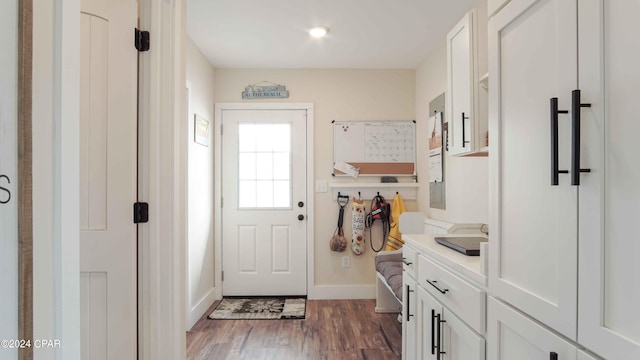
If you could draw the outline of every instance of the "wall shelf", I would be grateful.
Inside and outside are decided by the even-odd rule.
[[[333,197],[337,197],[338,193],[352,197],[358,197],[358,192],[360,192],[360,198],[363,200],[371,200],[379,192],[383,197],[389,201],[392,201],[397,192],[401,195],[404,200],[413,200],[417,199],[417,190],[419,186],[419,183],[396,183],[352,182],[334,182],[329,184],[332,191]]]

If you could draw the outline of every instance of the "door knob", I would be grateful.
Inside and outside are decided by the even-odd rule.
[[[298,203],[298,207],[302,208],[304,206],[304,202],[300,201]]]
[[[298,220],[302,221],[303,219],[304,221],[304,215],[300,214],[298,216]]]

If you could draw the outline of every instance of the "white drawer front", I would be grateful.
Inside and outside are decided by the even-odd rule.
[[[479,289],[423,256],[418,256],[418,285],[424,288],[437,299],[482,336],[485,332],[485,308],[486,295],[484,291]]]
[[[415,278],[417,273],[418,259],[418,253],[414,249],[409,247],[405,245],[402,249],[403,249],[403,268],[408,275]]]

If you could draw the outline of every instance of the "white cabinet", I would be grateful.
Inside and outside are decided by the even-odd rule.
[[[466,360],[485,360],[485,305],[486,293],[474,282],[465,277],[453,268],[464,268],[463,263],[451,262],[446,265],[435,260],[432,256],[440,251],[449,252],[459,256],[465,256],[435,243],[431,235],[419,236],[411,235],[412,238],[405,237],[405,244],[403,248],[404,268],[403,282],[405,289],[403,300],[403,314],[406,314],[403,323],[403,359]],[[435,252],[433,246],[439,247]]]
[[[416,278],[417,274],[418,252],[414,249],[405,245],[403,248],[403,296],[402,313],[403,317],[402,322],[402,360],[411,360],[416,359],[418,351],[417,331],[420,320],[418,316],[417,295],[417,285]]]
[[[447,309],[428,292],[423,287],[419,286],[417,300],[419,323],[418,337],[419,341],[417,359],[485,360],[485,340],[452,312]]]
[[[498,296],[572,339],[576,339],[577,286],[577,188],[569,185],[567,176],[561,177],[560,186],[550,186],[550,160],[549,97],[559,97],[561,109],[568,109],[570,105],[569,95],[576,85],[576,28],[575,14],[577,7],[575,1],[557,0],[537,1],[533,0],[517,1],[513,0],[489,21],[489,71],[492,77],[489,105],[491,155],[490,160],[490,223],[491,231],[489,273],[490,289]],[[560,169],[568,169],[569,119],[563,114],[561,126]]]
[[[590,167],[591,173],[582,176],[579,191],[579,231],[578,341],[591,351],[607,359],[640,359],[640,263],[637,257],[639,246],[637,226],[640,215],[640,166],[638,162],[637,138],[640,133],[636,95],[640,94],[640,43],[636,38],[640,31],[638,19],[640,3],[630,0],[580,1],[578,9],[579,67],[579,86],[582,92],[582,102],[591,103],[591,108],[582,109],[582,167]]]
[[[637,66],[640,56],[640,43],[634,39],[640,28],[636,18],[640,8],[637,1],[587,0],[558,0],[512,0],[489,21],[489,72],[492,78],[489,105],[489,130],[492,155],[490,159],[490,220],[491,230],[489,273],[490,290],[498,297],[594,353],[607,359],[640,359],[640,281],[640,262],[636,260],[638,238],[635,225],[640,217],[640,172],[635,149],[640,128],[636,101],[631,94],[640,94],[640,73]]]
[[[446,309],[444,309],[444,349],[445,355],[442,359],[477,360],[485,360],[485,339],[474,331],[461,320]]]
[[[417,303],[417,288],[415,279],[407,275],[405,270],[403,277],[403,307],[402,312],[403,316],[402,329],[402,337],[403,341],[402,346],[402,358],[406,360],[416,359],[417,349],[417,343],[416,339],[417,335],[417,324],[419,320],[416,315]]]
[[[523,360],[553,359],[572,360],[577,359],[577,347],[548,330],[515,310],[491,297],[488,301],[488,321],[487,338],[489,345],[487,351],[487,358],[494,360],[510,360],[514,359]]]
[[[479,15],[477,10],[472,10],[463,17],[450,31],[447,36],[447,95],[445,99],[446,105],[445,115],[448,123],[448,135],[449,155],[468,155],[482,151],[486,144],[487,116],[480,104],[479,93],[479,58],[479,53],[478,30]],[[486,22],[486,17],[482,8],[482,20]]]
[[[428,360],[433,360],[440,359],[442,354],[447,353],[443,346],[443,324],[445,320],[443,316],[443,309],[441,304],[436,300],[423,288],[419,287],[417,291],[417,306],[419,321],[419,328],[417,336],[419,343],[417,349],[418,356],[413,359]]]

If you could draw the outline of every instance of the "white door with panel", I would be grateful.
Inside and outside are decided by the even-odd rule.
[[[136,127],[137,81],[137,52],[133,45],[132,35],[137,23],[138,3],[134,0],[105,1],[83,0],[81,4],[80,63],[80,245],[81,340],[82,359],[135,359],[137,355],[137,279],[136,258],[137,254],[136,227],[132,218],[132,205],[136,201],[137,133]]]
[[[222,116],[222,182],[223,202],[222,206],[223,295],[307,295],[307,235],[306,228],[307,188],[306,169],[307,110],[248,110],[222,109]]]
[[[592,107],[581,110],[582,134],[582,166],[590,168],[592,173],[582,176],[579,189],[579,290],[578,341],[591,351],[607,359],[640,359],[640,263],[637,257],[639,246],[637,224],[640,217],[640,167],[637,156],[637,137],[640,132],[639,112],[636,97],[640,92],[640,43],[637,39],[640,29],[638,18],[640,11],[640,0],[590,0],[579,2],[578,24],[579,32],[579,86],[583,103],[590,103]]]
[[[556,133],[550,129],[550,98],[558,98],[557,107],[562,110],[570,109],[570,95],[577,85],[577,53],[576,19],[577,5],[575,0],[513,0],[489,21],[489,70],[492,80],[490,90],[490,141],[491,147],[490,166],[491,180],[490,221],[492,228],[490,246],[489,285],[494,294],[572,339],[576,339],[577,288],[577,188],[569,185],[569,176],[562,173],[550,179],[551,162],[557,161],[555,169],[569,170],[570,128],[571,122],[568,114],[560,114]],[[559,138],[557,147],[550,146],[550,138],[552,143]],[[551,185],[558,178],[560,185]]]

